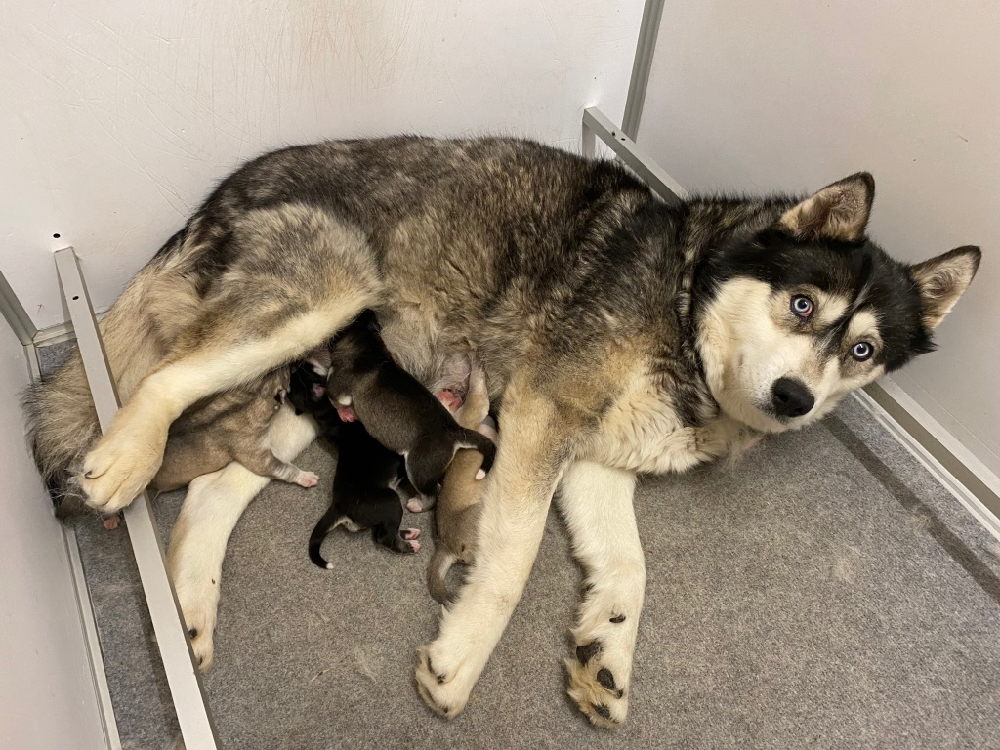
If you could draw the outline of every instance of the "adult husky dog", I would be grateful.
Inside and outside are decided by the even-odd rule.
[[[894,261],[865,236],[875,186],[867,173],[846,178],[806,198],[697,198],[669,207],[623,169],[528,142],[502,139],[441,141],[407,137],[287,148],[261,157],[232,174],[135,278],[102,322],[111,363],[126,404],[101,439],[78,358],[27,396],[31,441],[42,472],[52,481],[67,471],[92,507],[107,512],[126,505],[157,472],[171,423],[194,402],[263,375],[322,344],[366,307],[378,311],[387,344],[400,362],[427,383],[447,356],[477,351],[503,431],[495,467],[484,484],[479,556],[456,602],[442,613],[438,639],[420,650],[416,678],[420,693],[435,711],[449,718],[459,714],[522,594],[555,490],[588,584],[573,637],[577,647],[567,662],[569,693],[593,723],[612,728],[626,718],[633,649],[644,596],[645,567],[631,504],[636,473],[680,471],[722,455],[737,441],[805,426],[827,414],[842,397],[931,348],[931,332],[960,297],[978,269],[979,250],[966,246],[912,267]],[[192,483],[171,543],[171,569],[196,650],[209,664],[224,545],[243,508],[266,481],[235,464]],[[288,461],[314,436],[311,427],[282,410],[271,427],[272,449]]]

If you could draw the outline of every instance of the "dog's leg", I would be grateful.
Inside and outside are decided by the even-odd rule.
[[[237,457],[243,466],[252,472],[261,476],[269,477],[308,488],[316,485],[319,478],[315,473],[306,471],[289,462],[283,461],[275,456],[269,447],[265,447],[255,456],[246,455]]]
[[[547,399],[516,394],[512,385],[506,394],[502,418],[508,437],[484,488],[477,560],[452,608],[442,611],[438,640],[420,649],[416,678],[420,694],[433,710],[449,719],[461,713],[478,678],[520,598],[542,538],[546,516],[566,452],[564,425],[555,420],[555,406]]]
[[[198,478],[190,483],[187,496],[171,534],[168,556],[168,564],[174,585],[191,637],[193,650],[203,671],[207,671],[213,663],[213,640],[220,590],[222,567],[229,536],[246,507],[270,480],[252,473],[237,463],[232,463],[223,470]],[[278,455],[291,460],[311,442],[316,434],[315,422],[305,417],[296,417],[289,405],[285,405],[275,414],[269,429],[272,448]]]
[[[282,322],[268,323],[276,317],[273,308],[255,318],[252,309],[225,309],[225,302],[217,303],[215,313],[204,318],[178,347],[167,363],[144,379],[130,401],[120,410],[107,433],[85,457],[80,483],[90,505],[106,513],[115,511],[127,505],[150,481],[160,466],[169,426],[193,401],[238,385],[309,352],[336,332],[372,299],[372,294],[359,290],[342,295],[306,312],[291,312]]]
[[[587,461],[577,461],[568,467],[562,482],[558,501],[571,537],[574,553],[586,572],[586,591],[580,610],[578,624],[572,633],[575,644],[575,656],[566,659],[569,695],[593,724],[607,728],[617,727],[626,718],[633,655],[645,588],[645,564],[633,508],[634,474]]]

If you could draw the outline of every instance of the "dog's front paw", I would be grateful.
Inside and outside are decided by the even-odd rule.
[[[616,679],[614,672],[602,662],[602,644],[598,641],[576,647],[576,656],[564,660],[568,678],[567,692],[580,709],[594,725],[609,729],[618,728],[625,719],[628,711],[627,687]]]
[[[416,679],[418,691],[425,702],[435,713],[448,720],[453,719],[463,711],[478,677],[479,671],[464,664],[462,659],[452,659],[441,649],[440,640],[422,647],[418,651],[419,664],[416,670]]]
[[[129,504],[151,481],[161,465],[165,440],[158,435],[138,435],[130,433],[112,431],[98,442],[85,458],[78,482],[86,497],[87,504],[106,514],[116,512]]]
[[[210,579],[211,585],[207,582],[203,585],[178,585],[176,590],[193,651],[199,670],[204,673],[208,672],[212,667],[214,659],[214,631],[216,626],[219,595],[218,579]]]

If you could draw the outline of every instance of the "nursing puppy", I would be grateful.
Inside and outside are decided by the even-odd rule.
[[[337,448],[337,462],[331,506],[314,527],[309,542],[309,557],[317,566],[330,569],[334,566],[323,558],[320,551],[323,540],[336,527],[343,526],[354,533],[371,527],[375,542],[400,553],[414,553],[420,550],[419,529],[400,529],[403,513],[401,502],[396,490],[403,476],[403,459],[370,436],[360,422],[343,422],[327,397],[324,378],[306,361],[293,367],[288,397],[298,413],[310,413],[320,429],[320,434]]]
[[[419,382],[396,363],[382,341],[376,316],[371,310],[364,310],[334,341],[331,351],[331,372],[327,385],[329,398],[341,407],[348,407],[377,441],[404,457],[407,477],[418,492],[425,496],[436,495],[439,482],[459,449],[474,449],[482,455],[481,475],[485,476],[491,467],[495,456],[495,446],[488,438],[457,424],[446,407]]]
[[[150,484],[156,490],[167,491],[185,486],[194,478],[217,471],[235,461],[254,473],[307,487],[313,487],[318,481],[317,475],[280,460],[272,452],[268,436],[271,419],[283,401],[289,385],[289,367],[282,367],[257,380],[196,404],[190,408],[171,426],[163,462]]]
[[[442,479],[436,513],[437,534],[435,552],[428,568],[427,580],[430,593],[437,602],[444,605],[453,599],[455,593],[450,591],[445,580],[449,570],[456,561],[467,565],[473,562],[477,547],[480,512],[480,480],[479,475],[483,457],[475,450],[459,449]],[[495,430],[485,422],[490,407],[483,370],[474,357],[470,357],[471,369],[467,397],[454,415],[458,424],[466,429],[477,429],[483,434],[495,440]]]

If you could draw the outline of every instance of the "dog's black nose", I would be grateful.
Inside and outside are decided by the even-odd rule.
[[[814,405],[814,398],[810,390],[799,381],[783,377],[774,382],[772,389],[772,405],[775,411],[779,416],[790,417],[799,417],[808,413]]]

